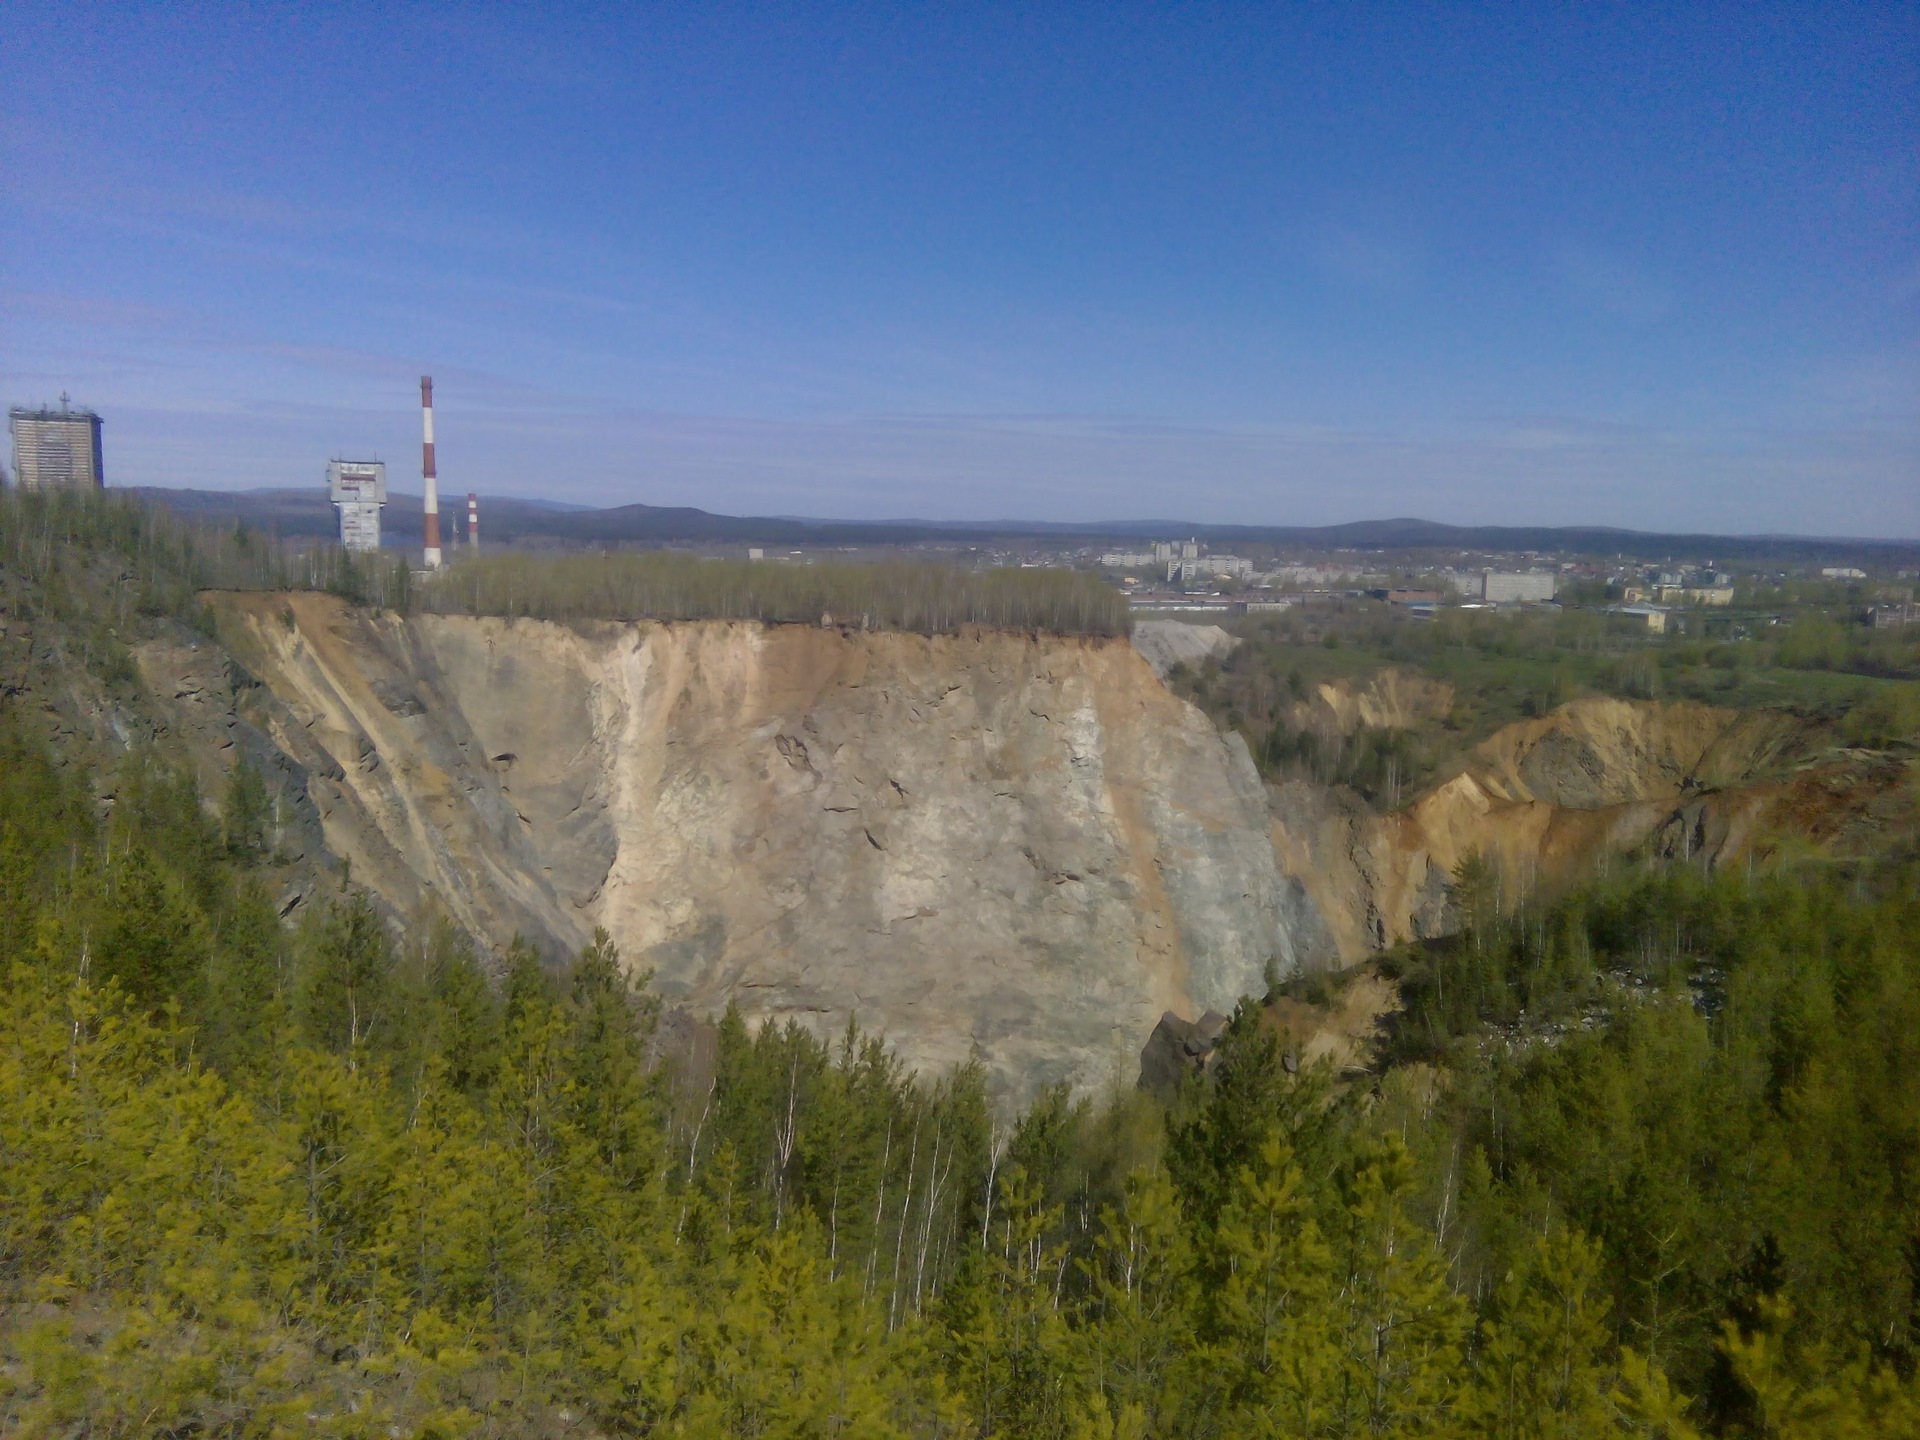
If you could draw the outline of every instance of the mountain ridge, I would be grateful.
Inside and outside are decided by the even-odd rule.
[[[877,520],[873,521],[725,515],[685,506],[626,505],[594,509],[538,499],[482,495],[481,535],[502,542],[542,540],[568,544],[764,543],[830,545],[904,545],[979,540],[1121,541],[1174,536],[1208,541],[1317,549],[1514,551],[1631,554],[1637,558],[1692,556],[1785,560],[1857,556],[1920,561],[1920,538],[1910,539],[1645,531],[1603,526],[1463,526],[1411,517],[1353,521],[1327,526],[1265,526],[1166,520],[1110,520],[1083,522]],[[318,488],[224,491],[131,487],[143,499],[195,519],[243,523],[291,537],[331,535],[336,527],[331,506]],[[384,527],[391,540],[421,514],[421,497],[394,491]],[[458,496],[449,494],[446,514],[459,512]]]

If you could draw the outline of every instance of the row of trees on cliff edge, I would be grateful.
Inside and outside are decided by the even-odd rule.
[[[548,619],[756,620],[767,623],[818,623],[825,617],[851,626],[944,635],[970,626],[1110,637],[1130,633],[1126,598],[1092,574],[1064,570],[1000,568],[978,572],[935,563],[836,563],[803,565],[704,558],[679,552],[649,551],[566,556],[505,554],[466,559],[416,589],[415,607],[454,613],[520,616]]]
[[[353,891],[318,900],[293,930],[278,923],[257,784],[239,767],[218,807],[151,748],[128,753],[102,814],[83,765],[58,765],[15,702],[0,702],[0,1433],[27,1435],[546,1435],[1159,1437],[1858,1436],[1917,1432],[1920,904],[1912,883],[1660,873],[1476,932],[1404,969],[1420,1061],[1356,1081],[1296,1063],[1257,1002],[1240,1008],[1213,1064],[1167,1104],[1137,1090],[1089,1104],[1054,1090],[1019,1117],[994,1117],[977,1069],[914,1077],[876,1039],[722,1020],[686,1042],[603,936],[559,969],[517,943],[491,964],[443,922],[394,929]],[[1515,1030],[1514,1006],[1570,1018],[1551,1030]]]
[[[226,527],[185,520],[163,507],[122,492],[57,488],[38,491],[0,490],[0,564],[33,592],[18,603],[44,605],[71,618],[90,608],[85,618],[125,630],[131,617],[169,616],[194,625],[207,624],[198,595],[206,589],[267,590],[304,589],[328,591],[358,603],[407,610],[410,578],[404,555],[396,551],[356,556],[337,545],[281,540],[241,524]]]
[[[60,599],[88,569],[111,567],[112,574],[90,576],[92,588],[110,587],[122,629],[128,611],[206,624],[197,595],[205,589],[320,590],[381,608],[553,619],[755,620],[767,623],[819,623],[823,616],[857,627],[946,635],[970,626],[1075,635],[1120,636],[1131,631],[1126,598],[1092,574],[1054,569],[969,570],[935,563],[832,563],[803,565],[711,559],[672,551],[604,552],[580,555],[498,554],[466,557],[417,586],[400,551],[355,556],[337,545],[281,541],[243,526],[220,527],[183,520],[162,508],[111,491],[0,492],[0,557],[45,596]]]

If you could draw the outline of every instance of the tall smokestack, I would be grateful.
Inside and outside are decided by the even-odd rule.
[[[466,542],[469,548],[476,553],[478,549],[478,523],[477,494],[470,492],[467,498],[467,523]]]
[[[440,539],[433,417],[432,378],[424,375],[421,379],[421,399],[423,414],[423,461],[425,544],[424,563],[428,569],[438,569],[442,563]]]

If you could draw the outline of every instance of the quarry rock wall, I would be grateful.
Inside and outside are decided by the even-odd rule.
[[[1864,853],[1911,829],[1920,801],[1912,762],[1844,751],[1825,723],[1781,712],[1595,698],[1501,729],[1400,810],[1381,814],[1351,791],[1296,781],[1263,785],[1243,743],[1171,693],[1128,642],[985,632],[935,637],[746,623],[577,623],[373,612],[307,592],[210,596],[225,647],[149,646],[140,665],[181,737],[201,736],[210,780],[241,750],[270,752],[294,835],[322,834],[325,854],[405,918],[437,907],[496,948],[517,932],[564,956],[603,926],[664,998],[699,1014],[737,1004],[750,1022],[794,1020],[829,1035],[852,1019],[888,1037],[907,1064],[934,1071],[977,1058],[1000,1098],[1015,1104],[1057,1081],[1084,1091],[1135,1076],[1140,1049],[1165,1011],[1189,1021],[1264,990],[1270,977],[1358,963],[1386,946],[1455,929],[1451,876],[1471,854],[1489,861],[1504,905],[1575,883],[1617,855],[1642,849],[1711,866],[1779,853],[1781,846]],[[1334,729],[1407,724],[1447,712],[1452,691],[1422,677],[1385,673],[1307,696],[1298,721]]]
[[[1163,1011],[1226,1010],[1299,962],[1293,935],[1319,926],[1303,887],[1277,868],[1265,792],[1245,747],[1170,694],[1128,643],[989,632],[935,637],[740,623],[586,623],[367,613],[320,594],[216,596],[222,636],[274,699],[262,724],[305,769],[330,848],[403,915],[432,902],[496,944],[518,929],[554,951],[574,950],[602,925],[667,1000],[708,1012],[736,1002],[750,1021],[796,1019],[829,1034],[856,1018],[891,1039],[907,1064],[935,1069],[979,1058],[999,1092],[1020,1099],[1057,1080],[1085,1089],[1133,1077],[1140,1047]]]

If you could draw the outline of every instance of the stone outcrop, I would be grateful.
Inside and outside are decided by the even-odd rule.
[[[213,596],[223,637],[273,697],[260,722],[307,775],[329,847],[402,914],[432,902],[496,942],[518,929],[557,951],[575,948],[602,925],[668,1001],[706,1012],[736,1002],[751,1021],[795,1020],[834,1033],[851,1017],[887,1035],[910,1065],[937,1069],[978,1057],[998,1091],[1015,1100],[1058,1080],[1085,1089],[1135,1075],[1140,1045],[1162,1011],[1225,1010],[1296,965],[1292,936],[1307,902],[1277,871],[1264,791],[1244,746],[1169,693],[1128,643],[996,633],[935,637],[714,622],[553,624],[531,620],[370,614],[321,595]]]
[[[1140,1053],[1138,1086],[1167,1100],[1177,1094],[1189,1076],[1206,1073],[1220,1039],[1229,1027],[1229,1017],[1210,1009],[1196,1020],[1188,1020],[1171,1011],[1164,1013]]]
[[[1198,666],[1209,659],[1226,657],[1241,641],[1218,625],[1189,623],[1175,620],[1142,620],[1135,623],[1132,636],[1134,645],[1158,677],[1164,680],[1176,665]]]

